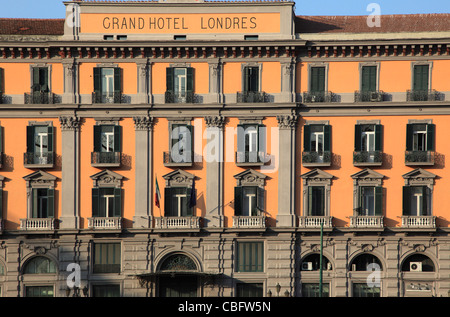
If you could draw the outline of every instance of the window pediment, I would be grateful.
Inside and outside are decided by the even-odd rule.
[[[91,176],[91,178],[94,182],[94,186],[95,188],[102,187],[111,187],[120,188],[122,184],[123,176],[117,173],[113,172],[109,170],[105,170]]]
[[[356,185],[373,186],[381,186],[382,184],[382,180],[385,176],[368,168],[365,169],[352,175],[351,176],[354,181],[355,186]]]
[[[177,170],[162,176],[165,179],[167,188],[168,187],[188,187],[192,185],[193,180],[196,176],[192,174],[180,169]]]
[[[267,178],[267,175],[263,174],[252,169],[249,169],[245,171],[238,174],[234,175],[234,177],[237,181],[237,186],[255,186],[264,187],[264,183],[266,178]]]
[[[436,175],[421,168],[416,169],[401,176],[405,179],[405,184],[406,186],[413,185],[424,186],[424,185],[428,186],[432,186],[437,175]]]
[[[27,188],[33,187],[34,188],[39,188],[37,187],[54,189],[56,180],[57,180],[57,177],[44,171],[40,170],[35,172],[34,172],[24,177],[23,177],[27,184]]]
[[[315,184],[320,185],[330,185],[331,181],[334,176],[320,169],[315,169],[300,176],[302,177],[304,186],[305,185],[311,185]]]

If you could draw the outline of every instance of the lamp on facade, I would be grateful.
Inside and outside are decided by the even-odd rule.
[[[272,297],[272,291],[269,289],[267,293],[267,297]],[[450,292],[450,291],[449,290],[449,292]]]
[[[288,290],[286,290],[284,294],[286,296],[284,297],[289,297],[290,294]]]
[[[74,286],[73,289],[73,293],[72,297],[80,297],[80,288],[76,286]],[[87,284],[82,290],[84,296],[87,297],[88,293],[88,289]],[[68,286],[66,289],[66,297],[69,297],[71,292],[71,290]]]

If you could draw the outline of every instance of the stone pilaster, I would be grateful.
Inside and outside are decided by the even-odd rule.
[[[291,61],[287,62],[282,62],[281,65],[281,70],[282,74],[281,79],[281,97],[283,102],[294,102],[295,100],[294,95],[295,97],[294,85],[295,63]]]
[[[76,102],[75,91],[76,93],[76,70],[77,68],[73,59],[67,59],[69,60],[63,62],[64,76],[64,92],[62,96],[62,103],[65,104],[72,104]]]
[[[295,204],[295,157],[296,141],[295,134],[297,119],[297,115],[283,115],[277,116],[279,131],[279,152],[280,154],[278,158],[279,163],[278,172],[278,204],[277,227],[292,227],[296,226]]]
[[[148,116],[139,116],[133,118],[135,123],[135,145],[136,149],[135,166],[136,170],[135,199],[135,214],[133,218],[133,228],[151,228],[152,212],[152,197],[153,193],[152,180],[152,132],[153,118]]]
[[[141,104],[145,104],[150,103],[151,99],[149,95],[151,90],[150,89],[150,80],[151,76],[150,75],[151,69],[146,60],[145,61],[141,61],[137,63],[137,98],[136,103]]]
[[[220,116],[210,116],[205,117],[206,125],[206,134],[207,142],[204,159],[206,162],[206,180],[207,184],[206,189],[206,209],[204,223],[206,227],[223,227],[223,165],[224,161],[223,148],[223,135],[224,117]]]
[[[223,101],[222,92],[222,63],[218,60],[209,63],[209,94],[205,97],[209,99],[204,101],[207,103],[219,103]]]
[[[62,161],[62,189],[61,200],[60,229],[78,229],[80,224],[79,209],[79,193],[80,163],[79,159],[80,155],[80,128],[81,122],[79,118],[75,116],[65,116],[59,118],[61,127]]]

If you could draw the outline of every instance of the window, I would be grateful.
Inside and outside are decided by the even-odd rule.
[[[120,285],[93,285],[93,297],[120,297]]]
[[[360,190],[359,209],[358,216],[382,216],[383,191],[382,187],[366,186],[362,186],[359,188]]]
[[[5,82],[4,77],[5,79],[4,73],[4,69],[2,68],[0,68],[0,104],[3,103],[3,99],[2,95],[3,95],[5,91],[4,86],[5,88]]]
[[[254,63],[256,64],[244,64],[242,68],[242,92],[237,92],[237,103],[261,102],[266,102],[266,97],[265,93],[261,91],[261,65]]]
[[[377,66],[363,66],[361,70],[361,91],[364,92],[373,92],[377,91]]]
[[[121,103],[121,69],[117,67],[94,67],[94,86],[93,103]]]
[[[32,188],[32,203],[33,201],[32,210],[32,218],[54,218],[54,189],[42,188]]]
[[[26,297],[54,297],[54,293],[53,286],[26,286],[25,291]]]
[[[239,297],[263,297],[263,283],[237,283],[236,286],[236,296]]]
[[[425,164],[430,165],[434,164],[434,155],[435,147],[434,142],[435,128],[435,124],[423,123],[412,123],[407,125],[407,132],[406,149],[405,160],[406,164],[410,165],[417,164]]]
[[[29,261],[26,264],[24,270],[24,274],[52,274],[57,272],[57,268],[55,263],[46,257],[39,256],[33,258]]]
[[[382,151],[381,147],[382,141],[382,126],[379,124],[356,124],[355,127],[355,141],[354,164],[357,165],[382,165]]]
[[[380,297],[380,287],[372,286],[370,286],[366,283],[353,283],[353,297]]]
[[[121,247],[120,243],[94,243],[94,254],[93,273],[120,273],[121,253]]]
[[[31,66],[31,90],[30,94],[25,93],[25,104],[53,104],[53,96],[50,91],[49,78],[50,78],[49,73],[50,66]]]
[[[98,165],[99,166],[120,166],[121,158],[121,126],[117,125],[94,125],[94,152],[92,153],[91,162],[94,166]]]
[[[48,67],[33,67],[32,70],[32,92],[49,92],[49,71]]]
[[[304,150],[302,156],[302,161],[304,165],[307,164],[310,166],[315,165],[330,165],[331,161],[331,126],[323,124],[308,124],[304,126]]]
[[[244,82],[243,83],[243,91],[246,92],[258,92],[259,90],[259,67],[257,66],[246,66],[248,67],[244,67],[244,71],[243,78]]]
[[[351,268],[352,271],[365,271],[382,270],[382,265],[379,259],[375,256],[371,254],[362,254],[360,255],[359,255],[352,261]]]
[[[310,70],[310,92],[315,93],[321,93],[325,92],[325,72],[326,68],[324,67],[311,67]]]
[[[190,205],[190,201],[191,193],[192,189],[188,187],[166,187],[165,190],[165,208],[164,206],[165,217],[188,217],[193,216],[193,209]]]
[[[164,164],[185,164],[192,165],[193,161],[193,126],[188,124],[170,124],[170,129],[169,152],[165,153]]]
[[[320,287],[319,283],[302,283],[302,297],[320,297]],[[329,283],[323,283],[322,286],[322,297],[329,297]]]
[[[325,191],[325,187],[323,186],[309,186],[308,189],[308,205],[307,216],[324,216],[324,207]]]
[[[301,268],[302,271],[316,271],[320,270],[320,254],[310,254],[302,261]],[[330,263],[326,256],[322,256],[322,268],[324,271],[331,270],[332,268],[331,261]]]
[[[27,126],[27,151],[24,157],[24,165],[39,165],[39,167],[53,167],[53,140],[54,130],[53,126],[45,125],[40,125],[35,124]]]
[[[423,254],[414,254],[410,256],[403,262],[402,267],[402,272],[412,272],[410,271],[419,272],[433,272],[435,271],[435,267],[433,262],[430,258]]]
[[[429,72],[430,66],[428,65],[414,65],[413,84],[413,90],[416,91],[428,91],[429,87]]]
[[[264,266],[264,246],[263,242],[237,242],[237,263],[236,272],[263,272]]]
[[[166,96],[165,94],[166,103],[191,103],[195,100],[193,99],[194,89],[194,68],[190,67],[168,67],[166,70]]]
[[[430,189],[426,186],[403,186],[403,216],[429,216],[431,210],[430,205],[431,197],[431,193]]]
[[[235,189],[235,216],[256,216],[260,215],[263,211],[264,193],[264,189],[256,186],[236,186]]]
[[[303,94],[303,102],[307,103],[322,102],[332,102],[331,94],[327,90],[327,71],[328,66],[324,64],[319,64],[315,66],[309,66],[309,91]]]
[[[92,217],[121,217],[121,213],[122,205],[121,207],[122,195],[122,188],[92,188]]]
[[[253,163],[257,165],[261,165],[265,163],[266,147],[266,126],[259,124],[239,124],[237,128],[237,144],[236,163],[238,164],[251,165],[247,163]]]

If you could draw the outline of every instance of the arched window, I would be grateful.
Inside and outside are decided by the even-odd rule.
[[[403,272],[433,272],[435,271],[435,267],[433,262],[430,258],[425,255],[421,254],[414,254],[410,256],[403,262],[402,269]]]
[[[51,273],[55,273],[57,272],[57,268],[55,263],[49,259],[45,257],[36,257],[32,259],[26,264],[26,265],[24,269],[24,274],[40,274]]]
[[[382,265],[379,259],[375,256],[371,254],[365,253],[360,255],[359,255],[353,260],[351,265],[350,267],[351,271],[365,271],[382,270]]]
[[[320,269],[320,254],[310,254],[302,261],[301,268],[302,271],[316,271]],[[332,270],[332,266],[328,259],[324,256],[323,255],[322,262],[322,269],[325,270]]]
[[[6,275],[5,274],[5,270],[4,266],[0,263],[0,276]]]
[[[185,255],[181,254],[177,254],[170,256],[166,259],[164,261],[161,265],[160,270],[163,271],[193,271],[197,270],[197,266],[193,260],[189,257]]]

